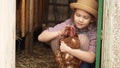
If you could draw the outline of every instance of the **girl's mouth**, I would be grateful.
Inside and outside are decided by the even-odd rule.
[[[84,24],[76,23],[78,26],[82,26]]]

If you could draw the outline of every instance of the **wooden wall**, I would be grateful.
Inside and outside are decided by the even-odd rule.
[[[120,68],[120,0],[104,0],[104,10],[103,14],[104,12],[103,17],[103,35],[102,39],[103,37],[102,43],[103,41],[102,46],[102,55],[101,59],[102,57],[101,64],[101,68]]]
[[[43,10],[42,12],[43,8],[43,3],[42,5],[43,1],[44,0],[16,0],[16,32],[17,30],[21,32],[21,37],[24,37],[25,39],[25,53],[27,54],[31,52],[32,52],[32,48],[34,44],[33,40],[34,36],[33,37],[34,32],[40,29],[41,29],[42,23],[42,14]]]
[[[15,68],[15,31],[16,33],[15,29],[16,30],[15,28],[16,24],[15,26],[16,20],[16,16],[15,18],[16,14],[16,0],[0,0],[0,68]]]
[[[16,18],[16,28],[20,30],[22,33],[22,37],[26,37],[25,36],[29,29],[30,32],[31,30],[32,28],[34,32],[35,29],[36,31],[36,29],[41,27],[41,25],[42,21],[41,23],[42,17],[42,6],[43,8],[42,4],[43,6],[42,1],[44,0],[17,0],[16,3],[17,1],[16,6],[16,15],[17,13]]]

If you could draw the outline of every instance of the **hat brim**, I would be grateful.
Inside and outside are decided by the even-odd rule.
[[[91,8],[90,7],[83,4],[77,3],[72,3],[71,2],[70,7],[72,10],[77,9],[81,9],[91,14],[97,18],[97,13],[98,15],[97,11]]]

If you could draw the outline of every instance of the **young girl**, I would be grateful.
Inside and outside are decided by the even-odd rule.
[[[51,27],[45,30],[38,36],[38,40],[42,42],[46,42],[50,41],[51,42],[51,46],[54,54],[59,47],[61,51],[64,52],[70,53],[72,55],[78,58],[83,61],[83,62],[80,68],[94,68],[94,67],[93,63],[95,62],[96,52],[96,46],[97,30],[97,22],[96,24],[97,20],[97,4],[96,0],[79,0],[75,3],[72,3],[71,2],[70,7],[73,11],[73,15],[72,13],[71,18],[61,23],[56,25],[55,27]],[[82,48],[78,49],[73,49],[69,47],[63,42],[61,42],[60,47],[59,46],[59,37],[61,37],[61,35],[64,35],[66,31],[66,27],[69,27],[70,25],[74,26],[75,29],[80,40],[80,47]]]

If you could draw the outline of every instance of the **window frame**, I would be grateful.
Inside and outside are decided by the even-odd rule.
[[[99,4],[98,7],[98,22],[97,26],[98,24],[97,31],[97,40],[96,53],[96,57],[95,68],[100,68],[101,66],[101,45],[102,39],[101,41],[102,31],[102,24],[103,20],[102,22],[103,18],[103,1],[105,0],[99,0],[98,3]]]

